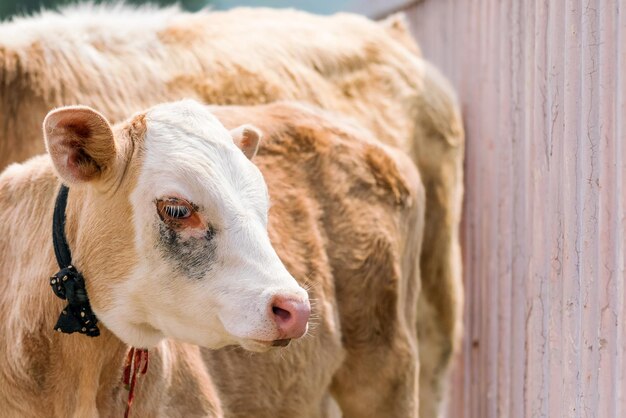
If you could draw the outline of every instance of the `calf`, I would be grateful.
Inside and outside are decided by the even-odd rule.
[[[69,108],[49,114],[46,133],[50,156],[37,157],[22,165],[12,165],[0,176],[1,260],[5,292],[1,295],[0,403],[15,416],[121,416],[127,393],[121,389],[120,377],[128,346],[150,347],[150,367],[140,383],[132,411],[138,416],[210,416],[303,417],[324,417],[331,392],[346,417],[416,417],[418,364],[415,330],[420,271],[418,257],[424,225],[424,188],[409,157],[380,143],[367,130],[317,109],[289,103],[244,107],[210,107],[210,112],[193,102],[157,106],[110,130],[103,116],[84,108]],[[46,277],[57,269],[50,234],[54,201],[61,185],[56,173],[70,186],[65,229],[74,264],[83,273],[93,308],[101,322],[101,337],[91,338],[51,331],[63,306],[49,289]],[[256,354],[233,347],[211,350],[177,341],[187,341],[214,348],[227,343],[261,351],[302,333],[307,311],[306,296],[291,275],[307,290],[312,304],[311,331],[282,350]],[[266,135],[253,161],[265,178],[245,157],[255,155],[259,128]],[[267,220],[267,190],[272,199]]]
[[[219,403],[196,346],[165,341],[171,339],[213,349],[235,344],[254,351],[265,351],[274,345],[283,345],[306,334],[310,308],[307,292],[291,276],[271,246],[267,230],[269,197],[262,174],[250,160],[256,153],[261,134],[256,127],[244,124],[229,132],[204,106],[192,101],[159,105],[113,128],[100,113],[86,107],[66,107],[48,113],[43,126],[48,155],[34,158],[22,165],[12,165],[0,175],[0,232],[0,264],[4,290],[0,295],[1,338],[0,365],[0,403],[7,416],[77,416],[118,415],[125,395],[119,389],[119,375],[128,346],[154,349],[154,363],[144,385],[137,412],[142,416],[193,416],[220,415]],[[69,187],[64,230],[74,266],[83,274],[91,307],[103,325],[102,335],[94,339],[73,335],[52,334],[53,324],[63,307],[50,291],[46,277],[55,271],[52,240],[52,208],[62,183]]]

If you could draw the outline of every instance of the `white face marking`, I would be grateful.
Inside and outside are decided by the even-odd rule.
[[[157,106],[148,112],[143,162],[136,188],[130,197],[134,212],[134,224],[139,265],[117,294],[118,305],[99,314],[107,326],[128,343],[138,346],[152,346],[165,336],[212,348],[238,343],[249,349],[263,348],[253,340],[270,341],[281,338],[272,315],[271,301],[276,295],[308,303],[308,296],[286,269],[271,246],[267,232],[268,197],[266,185],[260,171],[235,145],[229,132],[205,107],[194,101],[184,101]],[[180,201],[190,202],[196,215],[192,228],[178,226],[177,219],[168,224],[159,213],[176,217],[188,215],[188,210],[172,208]],[[174,197],[163,204],[167,209],[157,212],[157,201]]]

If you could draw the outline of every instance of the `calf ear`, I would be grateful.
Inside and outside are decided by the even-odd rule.
[[[44,120],[43,127],[46,146],[56,170],[66,183],[73,184],[94,180],[101,177],[106,170],[112,166],[117,152],[113,133],[110,125],[104,116],[89,107],[81,106],[69,106],[50,111]]]
[[[249,124],[244,124],[230,131],[234,142],[250,160],[256,155],[262,135],[262,132],[254,126]]]

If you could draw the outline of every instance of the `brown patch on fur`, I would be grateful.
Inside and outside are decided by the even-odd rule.
[[[365,153],[367,162],[377,182],[383,189],[392,193],[396,204],[401,205],[406,205],[409,194],[408,189],[403,179],[397,169],[395,164],[387,154],[381,153],[379,148],[371,146],[366,149]]]
[[[165,44],[177,45],[184,44],[190,45],[201,40],[205,32],[199,27],[188,22],[184,22],[183,24],[172,24],[164,29],[157,32],[158,39]]]
[[[281,90],[279,80],[271,81],[258,79],[258,73],[242,64],[234,63],[228,67],[224,66],[213,68],[214,73],[212,77],[183,75],[174,77],[168,84],[168,89],[179,93],[183,97],[191,91],[194,96],[198,95],[205,103],[214,103],[226,105],[237,104],[262,104],[274,101],[281,97]]]

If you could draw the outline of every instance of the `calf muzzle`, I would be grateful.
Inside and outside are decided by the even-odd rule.
[[[284,297],[280,296],[276,296],[273,300],[271,305],[272,317],[278,329],[280,337],[279,341],[302,337],[307,332],[307,326],[311,311],[309,302]]]

